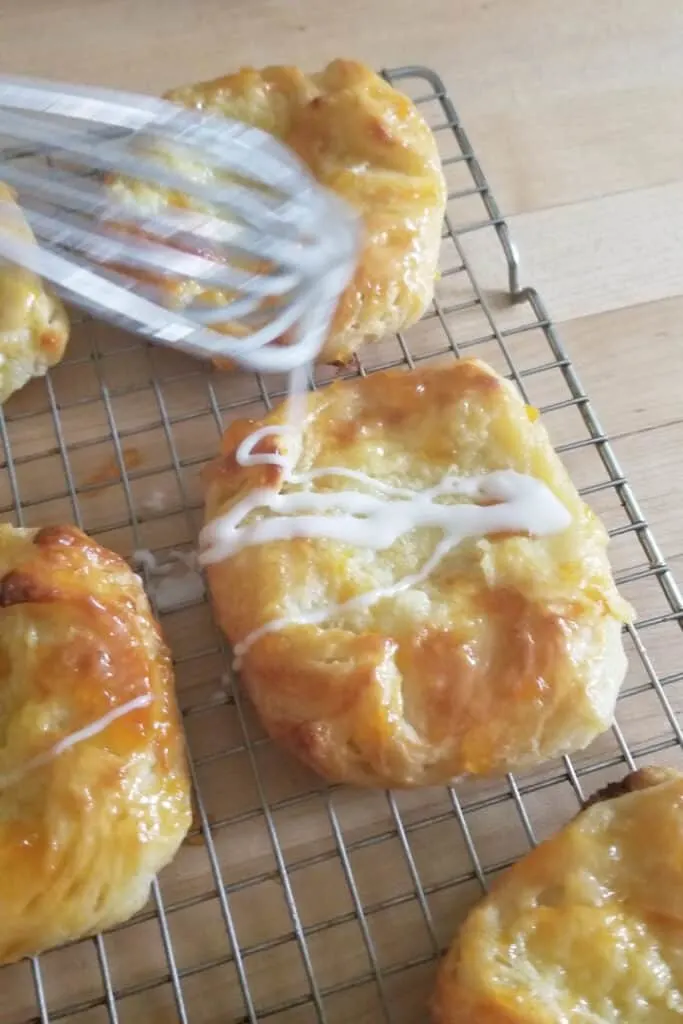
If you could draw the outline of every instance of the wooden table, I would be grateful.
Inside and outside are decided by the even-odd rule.
[[[545,0],[393,0],[390,17],[365,0],[335,5],[316,0],[61,0],[4,0],[0,24],[0,66],[4,70],[152,91],[220,74],[244,63],[292,62],[313,70],[338,54],[357,57],[377,66],[427,65],[439,72],[452,96],[521,252],[525,279],[542,293],[673,572],[683,572],[683,475],[680,471],[683,289],[683,61],[683,7],[673,0],[640,3]],[[501,783],[458,786],[459,805],[445,790],[398,796],[318,791],[317,782],[262,740],[249,710],[224,691],[224,668],[205,604],[162,616],[178,662],[178,687],[213,835],[193,838],[161,880],[161,895],[181,977],[170,974],[154,903],[141,919],[104,940],[120,1024],[169,1024],[178,1018],[176,994],[182,991],[190,1024],[221,1024],[245,1015],[238,976],[243,964],[257,1011],[287,1006],[271,1018],[281,1024],[319,1020],[309,996],[311,968],[328,1022],[420,1021],[434,971],[434,949],[448,941],[462,912],[503,865],[570,817],[577,799],[562,765],[551,765],[519,781],[528,816],[519,815],[519,792]],[[192,545],[199,521],[198,467],[215,451],[217,433],[201,385],[185,374],[186,362],[164,362],[163,401],[147,382],[150,358],[137,348],[116,359],[121,340],[98,325],[76,328],[68,362],[53,377],[52,390],[34,384],[8,406],[8,431],[16,458],[27,523],[74,516],[74,504],[63,486],[65,451],[77,486],[87,489],[78,506],[83,524],[117,549]],[[577,760],[586,792],[625,770],[619,737],[652,760],[681,761],[658,694],[648,685],[657,672],[673,711],[683,707],[683,646],[659,587],[612,491],[595,490],[591,500],[616,532],[612,558],[645,627],[627,641],[632,666],[619,716],[620,734],[606,736]],[[85,1024],[109,1021],[97,947],[87,941],[43,958],[43,986],[52,1014]],[[0,1020],[14,1024],[36,1018],[36,998],[29,964],[0,970]],[[505,272],[500,251],[472,236],[468,252],[503,326],[514,326],[518,313],[499,298]],[[220,866],[244,962],[231,956],[210,858]],[[547,417],[552,435],[564,444],[587,436],[575,406]],[[594,486],[603,470],[587,449],[574,446],[565,456],[580,485]],[[509,339],[517,360],[537,361],[538,336],[532,332]],[[242,394],[258,399],[254,386],[227,377],[217,387],[223,405]],[[562,401],[555,377],[539,377],[532,397],[541,405]],[[463,337],[476,335],[476,310],[453,321]],[[479,854],[474,863],[458,822],[463,813]],[[132,500],[139,517],[138,534],[121,525]],[[119,451],[110,443],[112,421],[127,435]],[[155,494],[176,509],[153,515]],[[415,345],[429,344],[430,325],[417,329]],[[180,461],[169,468],[169,429]],[[63,436],[55,434],[54,408],[62,412]],[[300,929],[305,930],[310,963],[302,957]],[[288,912],[288,895],[296,900],[299,918]],[[94,363],[85,360],[94,342],[100,354]],[[642,637],[652,660],[637,657]],[[129,490],[119,482],[122,457]],[[179,487],[192,508],[181,511]],[[380,993],[372,956],[382,975]]]

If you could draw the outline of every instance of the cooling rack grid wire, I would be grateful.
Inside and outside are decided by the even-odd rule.
[[[516,257],[508,232],[474,152],[438,77],[426,68],[406,68],[385,74],[416,100],[439,139],[450,195],[442,245],[441,274],[432,311],[407,334],[367,348],[350,374],[462,355],[478,355],[514,380],[528,402],[538,408],[576,483],[611,531],[612,560],[622,592],[638,608],[638,620],[625,637],[631,668],[618,705],[617,726],[584,753],[513,779],[411,793],[360,792],[325,786],[268,742],[238,687],[203,593],[168,600],[153,577],[146,578],[173,653],[195,784],[195,828],[173,865],[162,874],[143,913],[109,933],[0,970],[0,1020],[5,1024],[66,1021],[82,1024],[208,1024],[263,1020],[284,1024],[421,1021],[438,958],[463,915],[498,872],[571,817],[583,797],[640,762],[682,764],[683,740],[675,711],[683,702],[683,648],[680,595],[538,293],[520,286]],[[215,373],[180,355],[155,349],[98,322],[76,322],[66,360],[43,381],[36,381],[9,402],[0,420],[4,451],[0,474],[2,517],[26,526],[72,520],[127,558],[137,549],[151,549],[158,557],[193,548],[201,521],[200,469],[215,453],[223,425],[236,416],[260,415],[284,392],[284,379]],[[498,271],[499,292],[478,284],[479,265]],[[336,372],[322,370],[314,383],[323,386]]]

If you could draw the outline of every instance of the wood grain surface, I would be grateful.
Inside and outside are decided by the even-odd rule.
[[[524,282],[539,288],[671,569],[683,573],[683,414],[681,410],[683,286],[683,6],[675,0],[574,0],[435,0],[380,2],[310,0],[0,0],[0,67],[4,71],[152,91],[221,74],[243,64],[296,63],[312,71],[340,54],[381,66],[426,65],[438,72],[449,90],[521,252]],[[96,943],[85,941],[42,957],[39,970],[26,963],[0,970],[0,1020],[5,1024],[64,1019],[81,1024],[213,1024],[270,1018],[279,1024],[423,1022],[438,952],[450,940],[462,915],[501,868],[576,813],[578,784],[558,762],[513,782],[473,783],[413,794],[330,792],[266,741],[246,704],[226,677],[227,663],[206,602],[195,601],[160,614],[176,658],[178,687],[206,817],[160,881],[159,893],[142,916]],[[219,420],[262,410],[263,394],[251,378],[214,374],[210,385],[191,360],[147,351],[132,339],[93,323],[76,326],[67,359],[46,382],[36,382],[6,405],[6,436],[17,474],[0,467],[0,504],[14,521],[17,488],[26,524],[75,519],[116,550],[192,548],[201,519],[199,469],[217,448]],[[631,664],[616,728],[574,761],[583,793],[623,774],[629,757],[683,765],[675,716],[683,707],[683,646],[680,629],[659,585],[662,567],[648,562],[570,396],[560,368],[538,369],[551,359],[541,330],[517,331],[533,320],[528,307],[510,306],[504,295],[505,267],[494,233],[463,234],[462,242],[511,354],[576,480],[614,533],[612,558],[625,595],[637,608],[639,628],[625,638]],[[413,355],[436,356],[454,343],[483,338],[473,352],[505,371],[505,360],[464,273],[440,282],[440,306],[462,309],[423,321],[405,340]],[[402,360],[399,344],[391,340],[364,355],[368,368]],[[469,201],[457,201],[449,211],[456,228],[476,216]],[[164,940],[175,948],[176,972],[165,951]],[[275,397],[283,382],[270,379],[265,385]]]

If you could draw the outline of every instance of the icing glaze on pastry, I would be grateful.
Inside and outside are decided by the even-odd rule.
[[[261,427],[248,436],[237,449],[236,461],[243,466],[271,465],[285,470],[285,483],[294,489],[257,488],[203,530],[201,537],[203,549],[200,559],[206,565],[222,561],[248,546],[305,537],[324,539],[383,551],[414,529],[430,527],[442,530],[442,538],[418,572],[409,574],[387,586],[376,588],[343,603],[333,603],[290,617],[277,618],[256,629],[234,648],[238,660],[259,637],[294,624],[319,624],[343,611],[368,607],[383,598],[393,596],[425,580],[452,548],[467,538],[510,532],[544,536],[566,529],[572,520],[568,510],[545,484],[531,476],[508,469],[464,478],[448,472],[435,486],[422,490],[393,486],[359,471],[335,466],[296,473],[293,463],[299,446],[295,444],[293,453],[254,453],[255,446],[266,437],[291,432],[298,438],[301,429],[295,424]],[[352,480],[363,485],[367,490],[307,490],[314,481],[326,477]],[[272,513],[250,521],[253,512]],[[449,498],[471,499],[452,502]]]

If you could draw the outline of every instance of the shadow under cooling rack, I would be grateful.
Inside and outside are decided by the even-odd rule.
[[[156,882],[149,905],[138,917],[106,934],[0,970],[0,1020],[5,1024],[68,1021],[78,1024],[195,1024],[270,1020],[279,1024],[331,1024],[422,1021],[439,956],[468,909],[501,870],[569,819],[586,795],[643,761],[683,766],[682,737],[677,716],[683,706],[683,651],[680,594],[538,293],[522,286],[515,249],[475,153],[438,76],[425,68],[408,68],[384,74],[416,101],[438,139],[449,192],[434,304],[422,321],[404,334],[367,347],[347,375],[465,355],[477,355],[515,382],[527,402],[537,407],[576,484],[610,530],[612,560],[621,590],[640,616],[624,637],[631,664],[613,729],[579,757],[551,763],[526,776],[412,793],[359,792],[326,786],[271,745],[231,677],[228,659],[202,591],[182,604],[156,608],[173,651],[195,783],[195,827],[176,860]],[[284,394],[284,379],[216,373],[181,355],[154,349],[100,322],[75,322],[67,358],[44,380],[33,382],[1,411],[0,511],[20,526],[72,520],[127,558],[143,547],[159,555],[193,550],[201,520],[200,468],[214,455],[225,423],[237,416],[259,416]],[[481,266],[498,271],[499,291],[484,290],[479,283]],[[340,374],[321,368],[314,383],[320,387]]]

